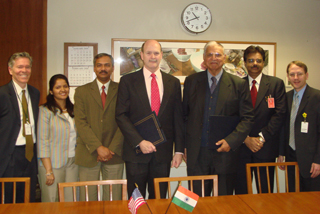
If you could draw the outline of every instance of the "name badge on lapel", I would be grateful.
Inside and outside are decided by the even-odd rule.
[[[270,93],[270,97],[269,95],[267,100],[268,102],[268,108],[275,108],[275,102],[273,96],[272,98]]]
[[[308,133],[308,122],[306,122],[306,119],[307,115],[308,114],[304,113],[302,115],[304,119],[305,120],[301,122],[301,133]]]

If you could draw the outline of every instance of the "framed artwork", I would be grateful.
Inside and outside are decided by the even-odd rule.
[[[157,40],[161,44],[163,53],[163,58],[160,64],[160,68],[161,70],[178,78],[182,84],[187,76],[200,71],[204,70],[201,65],[203,61],[203,48],[208,41],[188,40]],[[243,60],[243,53],[246,48],[251,45],[258,45],[264,49],[266,53],[266,58],[263,73],[270,75],[275,76],[276,60],[276,43],[262,42],[246,42],[224,41],[216,41],[223,45],[227,56],[226,61],[223,68],[228,72],[238,76],[243,77],[247,75],[247,72]],[[115,61],[113,79],[114,81],[119,82],[121,76],[138,70],[143,67],[143,62],[140,57],[141,45],[148,39],[118,39],[114,38],[112,41],[112,54]]]

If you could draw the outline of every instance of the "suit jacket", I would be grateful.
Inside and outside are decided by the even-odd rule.
[[[240,78],[223,71],[222,75],[219,82],[219,92],[216,106],[215,115],[232,116],[240,116],[240,121],[235,130],[229,135],[225,139],[231,148],[230,152],[223,152],[218,154],[221,158],[221,162],[216,164],[216,171],[221,174],[232,173],[236,171],[236,163],[238,155],[238,148],[249,133],[252,127],[254,116],[251,99],[247,82]],[[204,114],[206,90],[209,86],[208,85],[207,71],[203,71],[189,76],[185,79],[183,98],[183,107],[186,129],[187,166],[193,169],[199,154],[201,143],[202,126]]]
[[[69,152],[69,145],[70,143],[75,146],[76,142],[70,142],[70,124],[68,119],[64,115],[60,113],[60,110],[57,110],[56,115],[46,107],[41,105],[39,109],[38,128],[37,134],[38,156],[38,162],[40,166],[43,166],[42,161],[39,159],[48,157],[51,159],[51,163],[53,168],[60,168],[67,164]]]
[[[300,104],[297,114],[295,122],[295,135],[296,155],[298,164],[301,175],[305,178],[309,178],[311,174],[310,172],[312,163],[320,164],[320,91],[310,87],[307,85]],[[287,93],[287,104],[288,108],[287,113],[285,129],[284,135],[285,135],[284,139],[281,143],[280,154],[284,155],[288,154],[290,147],[289,145],[290,117],[292,105],[294,90],[292,90]],[[302,115],[303,113],[307,113],[306,122],[308,122],[308,133],[301,133],[301,122],[305,120]]]
[[[16,141],[18,137],[21,125],[19,106],[12,81],[7,84],[0,87],[0,137],[0,177],[2,177],[13,153],[15,146]],[[38,112],[38,108],[40,96],[40,92],[35,88],[27,84],[29,96],[31,100],[35,126],[35,132],[36,132],[37,128]],[[33,134],[33,138],[36,138],[36,133]]]
[[[106,147],[115,153],[112,159],[106,162],[106,164],[116,164],[123,163],[122,158],[123,136],[115,120],[115,113],[118,87],[118,83],[111,81],[109,86],[105,103],[105,108],[103,109],[102,101],[97,83],[95,79],[94,81],[85,85],[78,87],[76,90],[74,99],[75,99],[74,113],[75,115],[75,122],[78,134],[75,158],[75,163],[81,166],[88,167],[93,167],[97,165],[97,157],[98,155],[96,149],[102,145]]]
[[[244,144],[241,147],[241,152],[245,152],[246,154],[254,156],[261,159],[272,159],[277,157],[279,153],[279,141],[280,131],[285,119],[286,113],[286,96],[285,87],[283,81],[279,78],[262,74],[261,80],[257,96],[257,98],[254,110],[255,115],[253,128],[249,134],[250,137],[258,137],[260,132],[262,132],[265,142],[262,148],[258,152],[254,153]],[[268,98],[270,94],[273,99],[274,97],[275,108],[268,108]],[[243,79],[245,79],[249,86],[249,78],[247,77]]]
[[[181,99],[181,86],[178,79],[161,71],[162,75],[163,85],[164,91],[158,117],[160,124],[168,141],[157,147],[157,152],[150,154],[146,154],[136,155],[134,151],[135,148],[143,139],[132,124],[151,113],[151,108],[147,93],[145,82],[142,69],[134,73],[123,76],[120,80],[116,114],[117,122],[125,138],[124,145],[124,152],[123,159],[126,161],[138,163],[148,163],[154,155],[158,162],[169,163],[172,159],[173,141],[175,144],[175,152],[184,152],[183,135],[183,125]]]

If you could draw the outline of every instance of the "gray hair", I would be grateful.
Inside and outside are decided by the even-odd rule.
[[[97,54],[94,58],[93,63],[94,67],[96,63],[96,60],[105,56],[109,57],[110,58],[112,62],[112,66],[114,66],[114,61],[113,57],[109,54],[105,53],[101,53]]]
[[[204,50],[203,54],[204,56],[206,52],[208,47],[211,46],[219,46],[223,49],[223,53],[224,53],[224,49],[223,45],[215,41],[211,41],[209,42],[204,46]]]
[[[12,68],[14,65],[16,59],[23,58],[28,58],[30,62],[30,66],[32,67],[32,61],[33,61],[31,56],[30,56],[28,52],[16,52],[18,53],[14,53],[9,59],[8,63],[8,67]]]

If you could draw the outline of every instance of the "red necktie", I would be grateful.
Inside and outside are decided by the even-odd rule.
[[[105,87],[103,84],[102,89],[101,98],[103,107],[104,109],[106,99],[106,95],[107,96],[104,89],[105,89]]]
[[[255,106],[257,95],[257,90],[255,85],[256,81],[254,80],[252,81],[251,96],[253,107],[254,109],[255,107]]]
[[[151,74],[152,79],[151,82],[151,109],[153,112],[154,110],[157,116],[160,108],[160,95],[158,86],[155,76],[156,76],[155,74]]]

